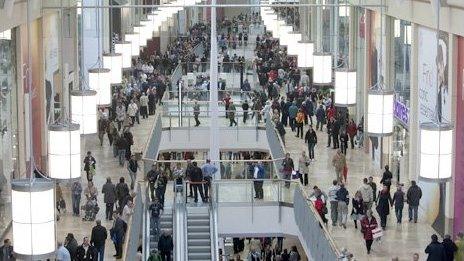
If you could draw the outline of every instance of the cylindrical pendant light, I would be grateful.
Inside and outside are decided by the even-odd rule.
[[[302,38],[302,34],[298,32],[292,32],[288,34],[289,41],[287,47],[287,55],[292,56],[297,56],[299,52],[298,47],[299,49],[299,42],[300,42]],[[312,52],[311,53],[312,55]]]
[[[56,240],[55,235],[55,222],[56,218],[55,213],[54,182],[50,180],[39,178],[31,180],[13,180],[11,183],[12,224],[13,238],[14,239],[13,250],[17,259],[26,260],[44,260],[55,257]]]
[[[137,35],[139,39],[138,44],[139,42],[140,47],[145,47],[147,44],[147,40],[145,32],[145,26],[139,25],[133,27],[134,32],[138,34]]]
[[[139,34],[137,33],[126,33],[124,37],[125,37],[125,41],[127,41],[131,43],[131,55],[134,56],[139,56],[140,52],[140,43]]]
[[[127,41],[121,41],[115,43],[115,52],[117,53],[121,53],[122,55],[122,67],[125,68],[131,68],[132,64],[132,55],[131,42]]]
[[[97,105],[111,105],[111,85],[110,81],[111,73],[110,69],[104,68],[94,68],[88,70],[89,85],[90,89],[97,91]]]
[[[72,121],[78,123],[80,126],[80,134],[93,134],[97,133],[97,92],[92,90],[75,90],[71,92],[71,117]]]
[[[312,68],[314,64],[314,43],[309,41],[299,41],[297,45],[298,49],[297,58],[297,63],[298,67],[303,69],[308,68]]]
[[[79,124],[71,123],[58,123],[54,124],[50,124],[48,128],[48,164],[49,176],[54,179],[67,179],[65,180],[81,178],[80,150],[80,137]]]
[[[122,54],[120,53],[106,53],[108,54],[103,54],[103,65],[105,68],[109,68],[111,70],[111,74],[110,83],[113,84],[120,84],[122,81]]]
[[[434,123],[431,122],[427,123],[420,124],[420,170],[419,177],[423,179],[440,182],[446,181],[452,177],[453,135],[453,128],[451,125],[444,123]]]
[[[279,28],[279,41],[280,45],[285,46],[287,46],[291,40],[290,41],[289,37],[290,39],[289,34],[291,31],[292,33],[293,27],[289,25],[281,25]]]
[[[315,52],[313,56],[314,65],[313,74],[313,83],[323,85],[332,83],[332,55],[329,53],[323,53]]]
[[[393,111],[394,91],[378,90],[370,90],[368,93],[368,102],[367,131],[370,136],[388,136],[392,134],[393,130]]]
[[[339,69],[335,71],[335,87],[334,85],[335,93],[335,105],[343,107],[352,106],[356,104],[356,91],[357,84],[356,80],[357,80],[356,70],[352,69]]]

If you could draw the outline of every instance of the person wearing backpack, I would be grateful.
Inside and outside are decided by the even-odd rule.
[[[296,125],[297,133],[296,137],[298,138],[299,136],[302,140],[303,138],[303,128],[304,124],[305,114],[302,109],[299,109],[298,113],[297,113],[295,121],[296,121]]]
[[[255,193],[255,198],[259,199],[263,199],[264,195],[263,194],[263,180],[261,180],[265,178],[265,171],[262,163],[261,161],[257,163],[254,168],[254,176],[255,181],[253,181],[254,185]]]

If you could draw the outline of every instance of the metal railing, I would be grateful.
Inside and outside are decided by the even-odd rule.
[[[211,260],[219,260],[219,254],[218,225],[217,213],[218,213],[216,197],[215,192],[214,190],[211,190],[210,209],[210,227],[211,249]]]
[[[179,261],[188,260],[187,237],[187,214],[186,205],[183,198],[182,193],[176,192],[174,197],[173,218],[173,242],[175,242],[173,256],[173,260]]]
[[[283,159],[285,156],[285,151],[283,142],[275,127],[275,125],[272,121],[270,116],[270,112],[265,115],[266,119],[266,132],[268,143],[269,148],[271,154],[274,159]],[[276,166],[281,166],[282,164],[282,160],[278,160],[275,162]]]
[[[144,173],[148,172],[150,168],[150,162],[152,162],[148,159],[156,159],[158,155],[160,142],[161,142],[162,128],[162,124],[161,117],[159,113],[156,113],[154,123],[146,144],[147,144],[143,153],[143,157],[142,159],[144,163]]]

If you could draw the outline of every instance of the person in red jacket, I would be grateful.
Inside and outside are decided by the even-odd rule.
[[[347,128],[347,132],[350,140],[351,145],[351,149],[354,149],[354,138],[357,134],[357,126],[353,119],[352,118],[348,124]]]
[[[373,234],[372,232],[375,228],[379,227],[375,218],[372,214],[372,210],[368,210],[365,217],[361,220],[361,224],[362,230],[366,244],[367,252],[367,254],[370,254],[371,248],[373,241]]]
[[[335,107],[332,104],[327,110],[327,119],[330,119],[335,117],[336,113]]]

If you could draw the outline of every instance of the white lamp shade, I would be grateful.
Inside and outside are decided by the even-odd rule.
[[[289,41],[287,47],[287,54],[293,56],[297,56],[299,52],[298,47],[299,49],[299,42],[301,41],[302,37],[303,36],[299,33],[297,33],[293,32],[288,35]]]
[[[127,41],[131,43],[131,52],[132,56],[139,56],[140,52],[140,43],[139,34],[137,33],[129,33],[125,34],[125,41]]]
[[[54,179],[73,179],[80,178],[81,174],[80,171],[81,167],[80,156],[80,137],[79,124],[57,124],[49,125],[48,132],[48,166],[49,176]]]
[[[319,53],[314,53],[313,58],[314,65],[313,74],[313,83],[316,84],[328,84],[332,83],[332,56],[331,54]]]
[[[368,98],[368,111],[367,124],[368,122],[367,132],[372,136],[387,136],[393,133],[393,107],[394,95],[393,91],[369,91]]]
[[[289,33],[292,32],[292,26],[286,25],[281,25],[279,28],[279,35],[280,45],[286,46],[288,45],[290,40]]]
[[[54,255],[56,245],[55,232],[55,215],[54,182],[43,179],[35,179],[34,181],[26,180],[16,180],[11,182],[12,190],[11,194],[12,206],[12,218],[13,238],[14,242],[13,247],[16,257],[22,260],[32,260],[32,255],[34,260],[45,259]]]
[[[125,42],[119,42],[115,44],[115,52],[118,53],[122,54],[122,68],[131,68],[132,64],[132,52],[131,43],[127,41],[128,42],[124,41]]]
[[[88,70],[88,74],[89,80],[89,85],[90,89],[97,91],[97,105],[107,105],[111,104],[111,82],[110,84],[111,71],[106,68],[96,68]]]
[[[110,83],[113,84],[120,84],[122,81],[122,54],[120,53],[109,53],[107,54],[103,54],[103,66],[111,70],[111,74]]]
[[[76,91],[71,91],[71,115],[72,121],[78,123],[80,126],[80,134],[93,134],[97,133],[97,95],[96,91],[90,90],[80,90]]]
[[[399,37],[401,36],[401,20],[397,19],[395,19],[394,22],[394,37],[398,38]]]
[[[297,51],[298,49],[297,58],[297,64],[299,68],[309,68],[313,67],[314,61],[314,54],[313,56],[314,50],[314,44],[311,42],[298,42],[297,45]]]
[[[139,43],[140,47],[145,47],[147,44],[147,40],[145,32],[145,26],[144,26],[138,25],[140,26],[134,26],[133,29],[136,34],[137,32],[137,37],[139,38],[138,45]]]
[[[449,179],[452,177],[453,137],[453,130],[452,126],[445,124],[423,123],[420,127],[420,179],[438,180],[437,181]]]
[[[404,44],[409,45],[413,44],[412,43],[412,30],[411,32],[412,28],[411,25],[405,25],[404,28]]]
[[[345,5],[340,5],[339,8],[339,17],[349,17],[350,13],[349,10],[350,12],[349,6]]]
[[[342,69],[335,71],[335,105],[344,107],[347,106],[351,106],[356,104],[356,95],[357,77],[356,72],[357,71],[353,70]]]

